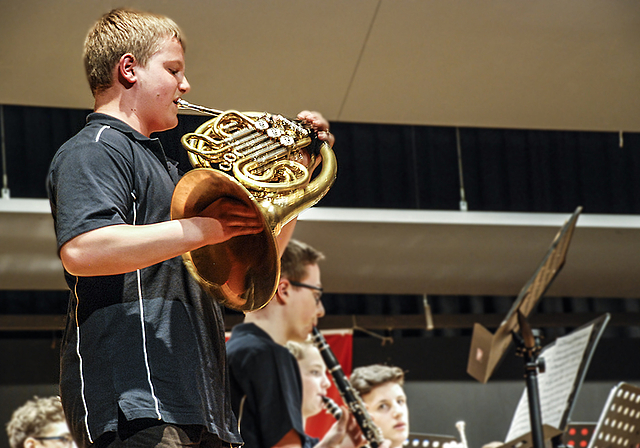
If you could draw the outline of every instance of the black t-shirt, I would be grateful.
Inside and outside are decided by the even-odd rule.
[[[71,292],[67,325],[61,351],[61,378],[60,389],[65,413],[78,440],[94,441],[104,432],[117,430],[118,408],[128,420],[142,418],[159,419],[168,423],[202,425],[223,440],[234,444],[241,443],[229,398],[229,384],[225,350],[223,317],[219,305],[205,296],[198,283],[189,275],[180,256],[149,267],[120,275],[93,277],[77,277],[64,272]],[[88,116],[86,127],[61,147],[52,161],[47,181],[47,187],[54,219],[58,248],[80,234],[103,227],[120,224],[141,225],[170,220],[171,195],[180,176],[175,165],[167,161],[158,139],[149,139],[113,117],[95,113]]]
[[[302,388],[298,363],[288,349],[274,342],[270,336],[256,325],[250,323],[235,326],[227,345],[227,352],[231,384],[231,393],[232,405],[240,423],[240,429],[246,448],[271,448],[287,433],[293,428],[300,436],[303,445],[307,437],[304,432],[301,409],[302,399]]]

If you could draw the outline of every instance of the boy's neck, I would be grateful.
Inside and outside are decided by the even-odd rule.
[[[134,108],[128,107],[126,99],[121,96],[115,89],[109,89],[95,96],[94,112],[105,114],[118,119],[124,122],[140,133],[147,136],[146,130],[139,119],[139,117],[133,112]]]
[[[288,340],[286,331],[286,327],[281,319],[279,319],[271,315],[274,313],[265,313],[266,309],[254,311],[245,315],[244,323],[251,323],[257,326],[264,331],[278,344],[284,346]]]

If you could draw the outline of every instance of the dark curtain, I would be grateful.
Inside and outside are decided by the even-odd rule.
[[[338,140],[335,146],[339,172],[335,185],[321,202],[321,206],[338,207],[443,210],[459,210],[460,192],[460,161],[464,188],[469,209],[474,211],[553,212],[571,213],[579,205],[584,206],[584,213],[640,214],[640,133],[624,133],[622,147],[618,133],[464,128],[460,129],[460,159],[458,155],[455,128],[446,127],[332,123],[332,131]],[[44,181],[50,160],[59,146],[81,128],[89,111],[15,106],[4,106],[7,171],[12,197],[45,198]],[[158,135],[169,157],[179,161],[184,171],[190,168],[185,152],[179,144],[180,137],[204,121],[202,117],[183,115],[177,128]]]

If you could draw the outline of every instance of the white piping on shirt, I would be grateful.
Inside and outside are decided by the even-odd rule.
[[[102,133],[105,129],[109,129],[111,127],[107,125],[103,125],[99,131],[98,132],[95,138],[95,142],[98,142],[100,138]]]
[[[239,405],[239,409],[237,423],[237,429],[239,433],[241,430],[241,423],[243,416],[244,405],[247,397],[246,393],[242,398]]]
[[[142,340],[145,364],[147,375],[147,379],[152,397],[153,397],[156,415],[158,420],[163,419],[159,409],[159,401],[155,393],[155,390],[152,381],[148,356],[146,338],[146,332],[144,316],[144,306],[141,282],[141,275],[140,268],[136,270],[138,294],[138,302],[139,306]],[[132,191],[133,203],[133,225],[137,225],[137,215],[136,196]]]
[[[84,418],[84,423],[88,438],[90,443],[94,443],[93,442],[90,431],[89,432],[88,415],[88,410],[86,402],[85,391],[85,384],[83,372],[83,360],[82,356],[80,352],[80,331],[78,319],[78,310],[79,300],[77,292],[77,288],[79,280],[77,276],[74,288],[74,294],[76,301],[75,315],[76,331],[76,336],[77,340],[76,347],[76,353],[79,359],[79,369],[81,388],[81,396],[84,409],[85,413]]]

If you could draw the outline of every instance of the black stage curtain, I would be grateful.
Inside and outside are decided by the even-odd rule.
[[[624,133],[621,146],[619,133],[468,128],[460,128],[462,177],[469,209],[475,211],[552,212],[572,213],[578,205],[584,206],[584,213],[640,214],[640,133]],[[459,163],[455,128],[451,127],[332,123],[332,130],[337,139],[335,150],[338,160],[339,175],[334,186],[322,201],[321,206],[332,207],[450,210],[459,210],[460,192]],[[4,106],[7,170],[12,197],[45,198],[44,181],[50,160],[59,146],[81,128],[89,111],[15,106]],[[170,157],[179,161],[184,171],[190,168],[178,139],[204,121],[202,117],[183,115],[177,128],[158,135]]]

